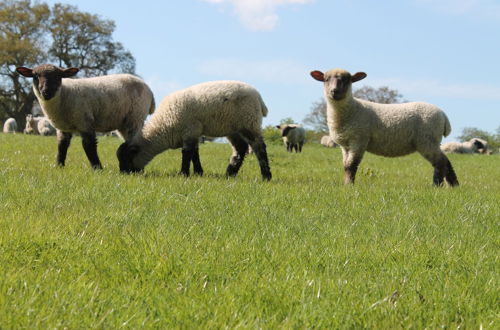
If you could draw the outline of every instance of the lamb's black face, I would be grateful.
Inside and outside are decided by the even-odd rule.
[[[64,69],[48,64],[44,64],[31,69],[23,67],[19,67],[15,70],[23,76],[33,78],[33,85],[39,96],[46,100],[52,99],[56,94],[62,83],[62,79],[76,75],[79,69],[75,68]]]
[[[119,163],[120,171],[126,173],[131,173],[140,172],[144,170],[142,168],[138,168],[134,166],[133,161],[140,149],[136,146],[130,146],[129,142],[125,142],[117,149],[117,156]]]

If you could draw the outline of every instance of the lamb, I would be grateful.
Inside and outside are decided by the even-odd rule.
[[[15,134],[17,130],[17,123],[15,119],[13,118],[8,118],[5,122],[3,128],[3,133],[13,133]]]
[[[160,105],[143,129],[135,135],[131,141],[124,142],[117,151],[121,171],[129,173],[143,171],[144,167],[158,154],[168,149],[182,148],[182,157],[181,174],[189,177],[190,163],[193,162],[194,174],[202,175],[203,171],[199,156],[198,144],[201,136],[221,137],[225,136],[232,146],[233,152],[225,174],[229,177],[236,176],[242,164],[250,144],[258,160],[263,180],[271,180],[271,174],[265,145],[261,131],[262,117],[266,116],[268,111],[258,91],[246,83],[235,81],[214,81],[199,84],[176,92],[165,97]]]
[[[48,136],[49,135],[56,135],[56,129],[52,125],[49,120],[45,117],[35,117],[30,114],[26,116],[26,125],[24,131],[25,134],[31,134]]]
[[[19,66],[16,71],[26,77],[33,78],[33,89],[44,114],[54,125],[57,129],[58,148],[57,161],[58,166],[64,166],[67,152],[73,133],[79,132],[82,138],[82,145],[93,169],[103,169],[97,153],[97,145],[96,132],[107,132],[117,129],[125,140],[129,140],[143,127],[146,116],[154,111],[154,97],[150,89],[140,78],[127,74],[121,74],[79,79],[63,79],[75,76],[79,72],[78,68],[63,69],[49,64],[44,64],[31,69]]]
[[[326,147],[328,147],[333,148],[337,146],[333,140],[329,135],[324,135],[321,139],[320,144]]]
[[[434,185],[439,186],[446,180],[451,187],[459,184],[452,165],[440,148],[440,142],[443,136],[448,136],[452,130],[448,119],[444,112],[435,106],[427,103],[417,102],[398,104],[381,104],[357,99],[352,96],[352,83],[364,79],[367,75],[363,71],[352,75],[344,69],[333,69],[325,73],[318,71],[312,71],[311,76],[315,79],[324,83],[324,95],[327,105],[327,118],[330,134],[336,143],[341,146],[343,156],[344,174],[344,183],[353,185],[357,169],[365,151],[387,157],[394,157],[406,155],[417,151],[433,165],[434,171],[433,181]]]
[[[304,128],[299,125],[295,124],[282,124],[275,127],[280,129],[284,144],[288,152],[292,152],[294,148],[296,152],[301,152],[305,139],[305,132]]]
[[[446,143],[441,146],[441,150],[446,153],[472,154],[477,153],[488,154],[488,144],[485,140],[477,138],[473,138],[466,142],[450,142]]]

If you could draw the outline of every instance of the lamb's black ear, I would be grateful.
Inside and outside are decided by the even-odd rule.
[[[279,129],[281,129],[281,125],[276,125],[275,127]]]
[[[311,71],[310,74],[315,80],[319,81],[324,82],[324,76],[323,72],[316,70],[315,71]]]
[[[70,68],[63,70],[63,74],[62,76],[63,78],[67,78],[75,76],[79,71],[81,69],[77,68]]]
[[[16,73],[17,72],[23,76],[26,77],[32,78],[33,76],[33,70],[25,67],[17,67],[16,69]]]
[[[283,129],[282,133],[282,137],[287,136],[290,130],[297,128],[293,126],[287,126]]]
[[[351,80],[352,82],[356,82],[363,79],[367,77],[367,74],[363,72],[358,72],[352,76]]]

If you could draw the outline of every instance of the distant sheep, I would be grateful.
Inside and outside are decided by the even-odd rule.
[[[337,146],[333,140],[329,135],[326,135],[322,137],[320,142],[322,146],[333,148]]]
[[[3,133],[13,133],[15,134],[17,130],[17,123],[15,119],[13,118],[8,118],[5,122],[3,128]]]
[[[48,136],[49,135],[56,135],[56,129],[52,125],[49,120],[45,117],[35,117],[29,113],[26,118],[26,125],[24,131],[25,134],[31,134]]]
[[[292,152],[294,148],[296,152],[302,152],[302,147],[305,141],[305,131],[303,127],[299,125],[295,124],[282,124],[275,127],[281,130],[281,135],[287,151]]]
[[[476,153],[485,154],[489,153],[487,141],[477,138],[473,138],[466,142],[450,142],[446,143],[441,146],[441,150],[446,153],[472,154]]]
[[[225,136],[232,145],[233,153],[226,171],[226,176],[236,176],[242,164],[250,144],[258,160],[263,179],[270,180],[271,174],[265,144],[261,133],[262,117],[266,116],[268,111],[258,91],[249,85],[241,82],[233,81],[216,81],[199,84],[176,92],[164,98],[161,104],[145,126],[132,140],[124,143],[119,147],[117,154],[122,172],[135,172],[142,171],[147,164],[158,154],[167,149],[182,148],[182,160],[181,173],[188,177],[192,161],[195,174],[202,175],[203,171],[199,156],[198,144],[201,136],[220,137]]]
[[[352,83],[367,77],[365,73],[359,72],[353,75],[342,69],[334,69],[325,73],[318,71],[312,71],[311,76],[315,79],[324,83],[324,94],[327,105],[327,117],[330,134],[336,143],[341,146],[343,155],[343,163],[345,172],[344,183],[354,183],[356,173],[365,151],[388,157],[394,157],[406,155],[417,151],[434,166],[433,184],[438,186],[442,184],[444,179],[452,186],[458,185],[457,177],[449,160],[440,148],[441,136],[447,136],[452,130],[448,119],[444,112],[432,104],[417,102],[398,104],[380,104],[359,99],[352,97]]]
[[[19,66],[16,71],[26,77],[33,78],[33,89],[44,113],[57,129],[58,147],[57,164],[64,167],[67,152],[73,133],[77,132],[81,134],[83,147],[92,167],[96,169],[102,168],[97,152],[97,145],[96,132],[106,132],[118,130],[125,140],[129,140],[142,129],[146,116],[154,111],[154,98],[150,89],[140,78],[127,74],[111,75],[91,78],[73,79],[65,79],[76,75],[79,69],[75,68],[64,69],[49,64],[45,64],[31,69]]]

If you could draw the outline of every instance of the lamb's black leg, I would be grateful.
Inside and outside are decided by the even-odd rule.
[[[67,154],[67,150],[70,144],[72,136],[72,133],[66,132],[62,132],[58,130],[57,133],[58,148],[57,159],[57,165],[64,167],[65,165],[65,161]]]
[[[448,182],[450,186],[458,186],[459,184],[456,174],[452,166],[451,162],[447,159],[447,163],[446,164],[447,168],[447,172],[445,176],[446,181]]]
[[[97,140],[96,136],[95,131],[91,131],[93,132],[81,132],[82,142],[83,147],[89,161],[93,169],[102,169],[102,166],[97,153]]]
[[[236,176],[243,162],[248,150],[248,144],[241,136],[237,135],[227,136],[227,138],[232,145],[233,149],[233,153],[230,159],[230,162],[227,168],[226,172],[226,176],[231,177]]]
[[[272,176],[270,169],[269,162],[266,149],[266,145],[261,134],[259,133],[254,133],[246,130],[240,133],[251,146],[258,160],[261,171],[262,178],[267,181],[271,180]]]
[[[200,159],[199,154],[199,148],[197,144],[196,147],[194,150],[192,158],[193,166],[194,170],[194,174],[202,176],[203,174],[203,170]]]
[[[286,147],[288,152],[292,152],[293,148],[293,146],[290,142],[286,142]]]
[[[180,173],[187,177],[188,176],[189,176],[190,169],[190,165],[194,155],[195,151],[197,148],[198,143],[197,139],[192,139],[184,141],[182,149],[182,160],[181,169]],[[199,160],[199,155],[198,157],[198,162]],[[201,168],[201,163],[200,166]]]

